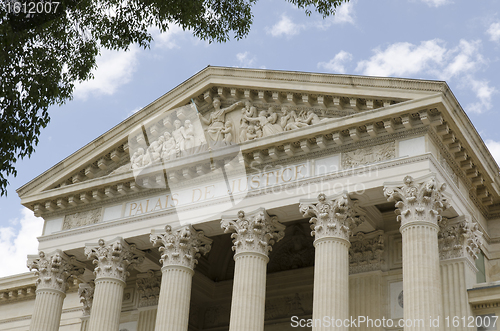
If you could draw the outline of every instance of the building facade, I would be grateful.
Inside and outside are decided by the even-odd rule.
[[[497,330],[493,323],[500,314],[500,169],[445,82],[216,67],[206,68],[19,189],[22,204],[44,219],[44,230],[39,239],[39,255],[29,256],[27,264],[33,272],[0,279],[0,330],[65,331],[137,331],[228,330],[232,331],[317,330]]]

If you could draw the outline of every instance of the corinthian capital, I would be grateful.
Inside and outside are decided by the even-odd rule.
[[[239,211],[237,215],[233,216],[222,216],[221,226],[225,233],[233,232],[231,236],[233,239],[233,249],[236,253],[253,252],[262,254],[267,256],[272,249],[272,245],[284,237],[285,226],[279,222],[276,216],[270,217],[263,207],[246,215],[244,211]]]
[[[300,210],[304,217],[312,217],[309,222],[312,223],[311,227],[312,231],[311,234],[316,240],[328,237],[341,238],[348,241],[352,230],[362,223],[365,218],[365,211],[359,206],[357,201],[351,199],[347,192],[342,194],[328,197],[324,194],[319,194],[317,199],[300,200]]]
[[[446,188],[446,183],[438,184],[435,178],[431,178],[426,180],[415,180],[410,176],[406,176],[402,183],[391,183],[384,186],[384,194],[389,201],[396,201],[396,213],[399,214],[397,218],[401,223],[402,226],[413,221],[422,221],[429,222],[436,225],[441,219],[441,212],[448,207],[448,203],[443,193]]]
[[[95,265],[94,274],[97,280],[100,278],[114,278],[125,282],[126,278],[129,274],[127,268],[134,264],[139,264],[143,262],[145,254],[141,251],[136,249],[135,245],[129,245],[122,238],[118,237],[106,243],[103,239],[100,239],[97,244],[86,244],[85,249],[85,253],[88,259],[92,259]]]
[[[200,254],[205,254],[210,252],[212,240],[204,236],[203,231],[197,231],[190,225],[184,226],[176,230],[172,230],[171,226],[167,225],[164,230],[152,230],[150,237],[151,243],[155,246],[160,246],[159,251],[162,253],[160,261],[163,266],[178,265],[193,269],[194,269],[198,261]]]
[[[443,218],[439,223],[440,230],[438,234],[438,238],[440,257],[441,260],[463,257],[467,257],[473,262],[477,259],[480,249],[480,242],[483,235],[476,222],[469,221],[464,217],[458,217],[454,219]]]
[[[79,276],[84,273],[85,268],[84,264],[77,261],[74,257],[70,257],[60,250],[56,250],[53,252],[47,254],[41,250],[38,255],[29,255],[28,258],[27,265],[30,270],[37,269],[35,274],[39,277],[36,282],[37,289],[51,289],[60,291],[65,293],[68,286],[68,280]]]

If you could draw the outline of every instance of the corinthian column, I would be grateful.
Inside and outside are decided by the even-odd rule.
[[[90,331],[119,331],[119,326],[121,309],[123,296],[123,292],[128,274],[127,269],[130,265],[141,263],[144,259],[144,253],[136,249],[134,245],[129,245],[121,238],[116,238],[106,243],[103,239],[99,240],[98,244],[86,244],[85,253],[88,259],[93,259],[93,263],[97,265],[94,270],[95,280],[95,287],[88,329]]]
[[[312,216],[310,222],[314,239],[315,255],[313,302],[313,320],[319,319],[322,323],[314,323],[313,330],[348,330],[348,324],[342,322],[349,320],[349,249],[350,245],[349,238],[352,230],[364,221],[364,213],[355,200],[351,200],[348,194],[344,193],[339,195],[327,197],[320,193],[317,200],[300,200],[300,210],[305,217]],[[336,325],[335,321],[342,321],[341,325]]]
[[[235,263],[235,268],[229,331],[260,331],[264,330],[266,283],[266,270],[269,259],[268,254],[273,244],[283,238],[285,226],[279,223],[276,217],[270,217],[264,209],[260,208],[246,216],[243,211],[239,211],[237,216],[222,216],[221,226],[226,233],[232,232],[234,257]]]
[[[403,259],[404,319],[412,321],[412,326],[405,326],[405,331],[431,331],[442,330],[444,321],[440,320],[438,324],[431,325],[431,320],[436,321],[442,314],[442,295],[440,274],[438,240],[439,222],[441,218],[440,214],[448,205],[443,193],[446,187],[445,183],[438,185],[435,178],[414,180],[411,176],[406,176],[402,183],[385,184],[384,193],[389,201],[396,201],[397,220],[401,222],[400,231],[402,233]]]
[[[162,275],[155,329],[157,331],[187,331],[189,322],[189,314],[192,280],[195,266],[200,253],[205,254],[210,251],[212,240],[204,236],[203,231],[197,231],[190,225],[182,227],[174,231],[168,224],[163,231],[153,230],[151,234],[150,239],[154,246],[160,246],[159,251],[162,253],[160,261],[162,264]]]
[[[462,216],[451,219],[444,218],[439,222],[440,230],[438,234],[438,238],[440,259],[441,277],[443,300],[443,316],[464,316],[468,322],[470,316],[474,316],[468,300],[467,289],[472,287],[476,282],[476,275],[477,269],[475,265],[475,261],[478,257],[480,241],[483,234],[479,231],[477,223],[473,222]],[[461,322],[458,327],[444,323],[444,329],[458,331],[473,330],[476,328],[468,327]]]
[[[30,270],[36,269],[38,277],[36,284],[37,288],[34,308],[29,331],[58,331],[62,312],[62,307],[69,279],[83,274],[84,270],[84,265],[76,261],[73,257],[69,257],[60,250],[56,250],[48,255],[40,250],[39,255],[29,255],[27,265]]]

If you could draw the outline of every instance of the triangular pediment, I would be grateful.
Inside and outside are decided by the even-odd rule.
[[[135,181],[137,172],[160,163],[172,165],[172,172],[164,176],[194,178],[199,171],[211,166],[201,163],[202,155],[224,147],[238,145],[244,153],[255,159],[263,158],[274,159],[323,148],[329,144],[341,144],[346,141],[355,142],[364,137],[375,137],[379,131],[390,133],[399,128],[408,129],[415,125],[430,125],[432,121],[442,123],[442,118],[435,106],[448,88],[444,82],[384,78],[212,67],[208,67],[22,187],[18,191],[24,205],[39,212],[48,212],[136,192],[141,187]],[[194,166],[186,167],[185,163],[198,158]]]

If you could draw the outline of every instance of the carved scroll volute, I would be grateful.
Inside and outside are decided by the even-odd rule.
[[[237,216],[222,215],[221,225],[225,233],[232,232],[233,245],[232,249],[236,254],[243,253],[258,253],[267,256],[272,249],[272,245],[284,237],[285,226],[279,222],[276,216],[270,217],[264,208],[261,208],[248,214],[243,211],[239,211]]]
[[[60,250],[56,250],[47,254],[41,250],[38,255],[29,255],[28,258],[27,265],[30,270],[37,270],[35,274],[39,277],[36,282],[37,290],[44,289],[51,289],[60,291],[65,293],[69,285],[68,282],[70,279],[75,278],[83,274],[85,270],[85,267],[83,263],[77,261],[74,257],[70,257]]]
[[[135,245],[129,245],[121,238],[115,238],[107,243],[102,239],[99,240],[97,244],[86,244],[85,253],[88,259],[92,259],[94,264],[96,265],[94,272],[96,279],[103,278],[113,278],[121,280],[125,283],[129,272],[126,270],[132,265],[141,264],[144,260],[144,252],[137,249]]]
[[[153,230],[150,236],[150,240],[153,245],[159,247],[159,250],[162,255],[160,261],[164,267],[174,265],[178,265],[193,269],[194,269],[201,254],[206,254],[210,251],[212,240],[206,237],[202,231],[197,231],[190,225],[184,226],[174,231],[171,226],[167,225],[164,230]]]
[[[389,201],[395,201],[398,215],[397,220],[401,222],[402,228],[406,223],[418,221],[430,223],[436,225],[441,221],[441,212],[449,207],[447,200],[443,194],[446,188],[446,183],[438,184],[435,178],[431,178],[426,180],[415,180],[410,176],[406,176],[402,183],[392,183],[384,185],[384,194]]]
[[[326,195],[321,193],[317,199],[300,200],[300,210],[304,217],[311,217],[310,221],[312,230],[311,234],[316,240],[329,237],[341,238],[348,241],[352,231],[364,221],[366,213],[359,205],[357,201],[351,199],[348,193],[343,193],[339,195],[327,197]]]

